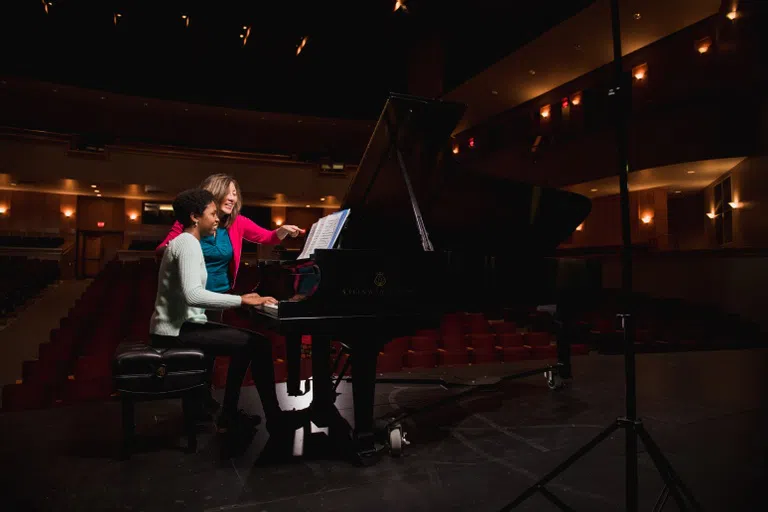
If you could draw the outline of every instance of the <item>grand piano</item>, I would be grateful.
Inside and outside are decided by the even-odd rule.
[[[559,190],[542,188],[477,174],[454,163],[448,137],[465,112],[464,104],[393,94],[387,100],[341,208],[350,210],[349,218],[334,249],[316,250],[309,260],[261,262],[258,293],[278,298],[278,306],[257,308],[252,315],[257,327],[271,329],[287,336],[288,394],[298,395],[301,335],[312,335],[313,396],[309,414],[317,427],[349,429],[352,452],[362,464],[374,460],[381,450],[380,433],[374,428],[373,407],[377,356],[382,347],[393,338],[413,333],[416,329],[438,327],[442,314],[457,311],[487,311],[503,304],[510,306],[556,305],[558,321],[558,364],[542,369],[561,379],[570,378],[569,322],[590,291],[599,286],[599,275],[584,262],[547,257],[588,215],[592,202],[583,196]],[[342,420],[336,409],[330,367],[331,343],[334,339],[349,348],[353,364],[354,430]]]

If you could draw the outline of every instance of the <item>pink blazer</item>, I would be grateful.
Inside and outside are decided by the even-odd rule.
[[[240,262],[243,243],[243,239],[251,242],[270,245],[277,245],[281,242],[277,234],[277,230],[268,230],[259,226],[249,219],[242,215],[238,215],[233,223],[228,229],[228,231],[233,249],[233,258],[229,266],[230,279],[232,287],[234,287]],[[161,257],[168,243],[173,239],[183,232],[183,226],[179,222],[175,222],[171,230],[165,239],[156,249],[157,257]]]

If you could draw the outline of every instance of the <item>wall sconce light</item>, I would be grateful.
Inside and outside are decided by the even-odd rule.
[[[709,212],[706,214],[708,218],[713,219],[717,216],[716,215],[714,212]]]
[[[276,220],[275,218],[275,223],[278,227],[282,225],[283,223],[283,219],[277,218]]]
[[[97,227],[102,228],[106,225],[105,224],[103,221],[99,221],[98,223],[97,221]]]
[[[550,105],[545,105],[540,108],[540,114],[542,118],[546,119],[550,117],[551,108]]]
[[[6,214],[8,210],[7,207],[3,206],[0,206],[0,215],[4,215]]]
[[[726,15],[727,18],[732,21],[738,18],[738,14],[737,10],[734,9],[727,14]]]
[[[136,221],[138,217],[138,214],[134,212],[131,212],[129,215],[129,219],[132,221]]]
[[[71,218],[73,215],[74,214],[73,210],[69,209],[67,209],[62,212],[65,217],[67,218]]]
[[[652,222],[653,218],[653,216],[649,214],[646,214],[642,216],[640,220],[645,224],[649,224]]]
[[[743,207],[744,203],[738,201],[734,201],[728,203],[731,208],[734,209],[738,209],[742,207]]]
[[[572,106],[576,106],[580,105],[582,98],[582,94],[579,90],[579,92],[572,94],[570,99]]]
[[[711,46],[712,42],[711,37],[706,37],[696,42],[696,50],[701,54],[707,53]]]
[[[648,67],[647,63],[646,63],[636,66],[632,70],[632,75],[637,81],[641,81],[645,79],[648,71]]]

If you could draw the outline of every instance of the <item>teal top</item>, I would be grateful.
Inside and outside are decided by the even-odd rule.
[[[229,270],[229,266],[233,258],[234,253],[230,238],[227,230],[222,228],[218,228],[215,235],[203,237],[200,242],[204,256],[205,264],[208,275],[206,285],[206,289],[213,292],[222,293],[229,292],[231,287],[230,278],[228,274]]]

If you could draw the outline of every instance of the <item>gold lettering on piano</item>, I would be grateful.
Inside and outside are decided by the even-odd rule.
[[[387,281],[385,276],[383,272],[378,272],[375,277],[374,280],[374,284],[378,287],[383,287],[386,283]]]
[[[342,288],[342,295],[347,296],[371,296],[369,297],[378,296],[384,296],[386,292],[384,288]]]

